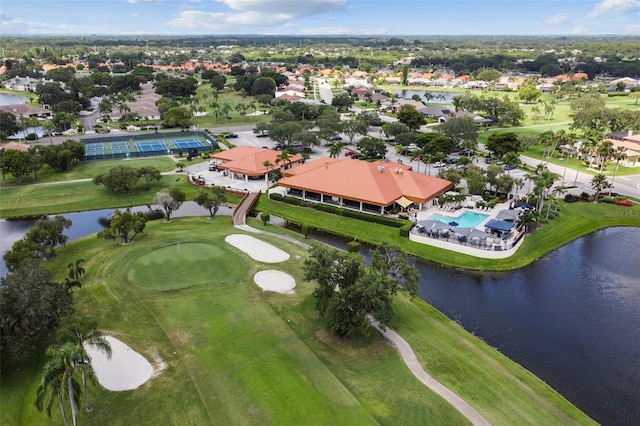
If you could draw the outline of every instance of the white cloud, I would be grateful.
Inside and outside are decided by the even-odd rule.
[[[543,24],[554,25],[559,25],[565,23],[570,19],[568,15],[566,14],[558,14],[547,17],[544,21],[542,21]]]
[[[575,26],[572,31],[573,34],[587,34],[588,32],[588,28],[585,26],[581,24],[579,24]]]
[[[597,4],[594,8],[588,15],[591,19],[602,15],[609,14],[623,14],[638,11],[640,10],[640,0],[603,0],[601,3]]]
[[[164,1],[162,0],[127,0],[127,2],[131,4],[146,3],[161,3]]]
[[[305,17],[328,12],[343,10],[347,3],[347,0],[300,0],[296,1],[286,0],[216,0],[226,5],[230,8],[237,11],[253,12],[257,12],[269,14],[285,14],[294,17]]]
[[[302,18],[324,13],[342,10],[346,5],[346,0],[310,0],[302,1],[280,0],[215,0],[231,8],[231,12],[209,12],[198,10],[181,10],[177,16],[167,22],[168,26],[181,28],[198,29],[213,31],[239,33],[288,26],[297,18]]]
[[[189,10],[178,13],[180,14],[168,22],[169,26],[182,28],[199,29],[224,32],[243,32],[283,25],[287,22],[289,16],[269,16],[268,19],[262,14],[254,12],[232,13],[215,13]]]

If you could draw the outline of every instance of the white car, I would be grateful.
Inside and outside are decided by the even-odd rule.
[[[434,163],[433,162],[433,167],[438,168],[444,167],[447,165],[444,163],[439,161]]]

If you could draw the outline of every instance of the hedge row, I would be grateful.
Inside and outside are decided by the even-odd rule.
[[[280,194],[271,194],[270,197],[272,200],[284,202],[293,205],[304,207],[310,207],[324,212],[366,221],[396,228],[400,228],[400,235],[407,236],[409,231],[413,225],[413,223],[407,220],[398,219],[375,215],[362,212],[320,203],[314,203],[297,198],[284,196]]]

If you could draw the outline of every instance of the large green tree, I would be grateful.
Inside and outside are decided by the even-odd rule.
[[[201,189],[195,197],[194,200],[197,204],[205,208],[209,211],[211,217],[214,217],[221,205],[227,201],[226,195],[226,191],[224,187],[218,186],[214,186],[209,190]]]
[[[60,323],[61,319],[73,313],[73,296],[60,285],[52,281],[52,275],[40,259],[30,258],[20,264],[18,268],[10,272],[4,277],[0,279],[0,332],[0,353],[3,359],[12,359],[23,360],[31,354],[37,341],[46,333],[56,329]]]
[[[162,207],[165,213],[166,219],[169,222],[172,214],[179,209],[186,199],[186,194],[180,189],[176,187],[172,187],[170,188],[165,188],[160,191],[156,193],[154,201]]]
[[[33,169],[33,157],[31,153],[15,149],[4,149],[0,155],[0,168],[2,169],[3,179],[7,173],[13,175],[17,183],[22,183],[23,177],[29,175]]]
[[[384,327],[388,326],[393,316],[392,300],[399,288],[407,288],[412,296],[416,293],[419,276],[417,270],[408,263],[405,255],[392,246],[383,246],[373,251],[371,267],[365,268],[363,257],[357,254],[341,252],[334,249],[319,245],[313,247],[304,263],[305,280],[316,280],[318,286],[313,293],[318,311],[329,330],[342,337],[347,337],[356,333],[371,334],[370,316]]]
[[[109,223],[109,227],[104,230],[99,232],[97,236],[111,240],[121,238],[124,244],[132,242],[139,233],[143,232],[146,226],[147,218],[144,213],[140,212],[133,213],[129,210],[121,211],[116,209]]]
[[[404,124],[413,130],[418,130],[422,125],[426,123],[426,119],[422,113],[416,110],[416,108],[412,105],[404,105],[401,110],[397,113],[397,117],[398,121]]]
[[[96,185],[103,185],[110,191],[114,192],[131,190],[136,184],[141,175],[138,170],[129,166],[121,165],[110,169],[107,173],[98,175],[93,178],[93,183]]]
[[[438,126],[438,131],[445,136],[453,140],[457,147],[474,147],[477,142],[478,134],[478,127],[472,118],[465,116],[460,117],[454,117],[443,123]]]
[[[380,139],[368,136],[366,136],[357,141],[356,148],[367,158],[374,159],[378,159],[383,158],[386,154],[386,144]]]
[[[515,133],[509,132],[504,133],[492,133],[488,138],[485,146],[492,154],[494,156],[501,158],[506,154],[510,152],[520,152],[521,150],[519,137]]]
[[[0,140],[4,140],[11,136],[15,134],[19,131],[19,127],[16,121],[16,117],[12,114],[4,111],[0,111]]]

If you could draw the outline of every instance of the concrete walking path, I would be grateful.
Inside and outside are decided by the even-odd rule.
[[[490,423],[485,419],[471,406],[452,391],[436,380],[425,371],[407,341],[401,337],[398,333],[390,329],[382,330],[377,321],[371,321],[373,326],[390,342],[395,346],[408,368],[417,379],[448,402],[469,420],[473,425],[490,425]]]

